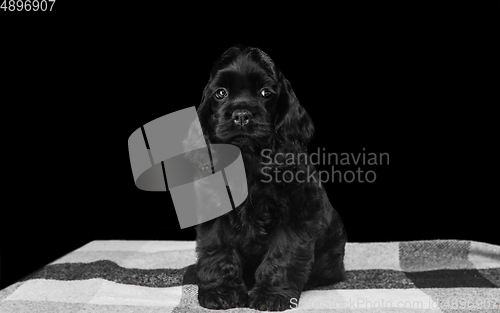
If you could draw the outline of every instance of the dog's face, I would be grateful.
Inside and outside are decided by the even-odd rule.
[[[249,48],[233,47],[226,51],[215,64],[212,70],[209,82],[205,88],[201,104],[198,111],[202,128],[207,140],[212,143],[228,143],[236,145],[241,148],[256,147],[276,147],[277,143],[284,145],[292,144],[298,147],[305,147],[313,133],[313,125],[308,115],[299,103],[289,83],[284,77],[267,54],[256,48]]]
[[[214,128],[214,135],[217,140],[238,145],[244,145],[251,144],[256,141],[263,144],[269,141],[272,137],[273,129],[272,125],[279,91],[279,83],[260,66],[246,57],[239,56],[227,67],[216,72],[214,77],[207,90],[210,100],[211,109],[213,113],[211,117]]]

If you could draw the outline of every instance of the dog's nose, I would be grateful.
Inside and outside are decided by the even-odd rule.
[[[250,111],[246,110],[237,110],[232,113],[232,117],[235,123],[238,125],[243,127],[244,125],[248,124],[250,119],[252,118],[252,114]]]

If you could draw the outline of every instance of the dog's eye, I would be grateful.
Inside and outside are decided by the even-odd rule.
[[[221,100],[227,97],[228,95],[227,90],[224,88],[220,88],[215,91],[214,96],[216,99]]]
[[[272,92],[268,89],[265,88],[260,91],[260,95],[265,98],[269,98],[272,94]]]

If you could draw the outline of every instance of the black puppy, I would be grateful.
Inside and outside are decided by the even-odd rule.
[[[307,160],[307,145],[313,134],[314,129],[312,121],[297,99],[290,85],[268,55],[256,48],[237,46],[227,50],[214,65],[199,108],[198,113],[207,144],[223,143],[237,145],[241,150],[245,166],[249,193],[245,202],[227,214],[199,225],[197,229],[197,245],[198,261],[196,265],[200,306],[212,309],[223,309],[246,306],[261,310],[285,310],[295,306],[302,291],[316,286],[332,284],[345,278],[343,262],[346,235],[340,218],[331,205],[314,168]]]

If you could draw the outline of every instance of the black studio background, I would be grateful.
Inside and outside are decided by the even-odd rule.
[[[127,139],[132,132],[149,121],[183,108],[199,104],[213,62],[226,48],[239,43],[256,46],[268,53],[291,83],[295,93],[314,121],[317,133],[310,145],[310,153],[323,149],[328,153],[390,153],[389,165],[361,166],[361,170],[376,172],[376,181],[372,183],[325,183],[331,202],[343,218],[350,240],[362,242],[449,239],[473,240],[499,244],[500,197],[499,106],[499,6],[497,2],[396,2],[272,3],[179,3],[102,1],[96,2],[70,1],[56,4],[53,13],[1,12],[2,29],[8,30],[8,43],[2,50],[2,76],[7,82],[2,85],[1,144],[0,287],[5,287],[40,267],[93,240],[195,240],[194,229],[180,230],[169,193],[141,192],[134,184],[128,157]],[[329,171],[331,166],[323,165],[319,169]],[[356,171],[357,166],[340,168]]]

